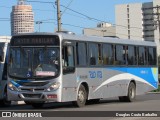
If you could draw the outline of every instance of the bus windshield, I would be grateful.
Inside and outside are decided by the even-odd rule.
[[[58,75],[60,67],[59,62],[59,55],[60,57],[59,47],[48,47],[44,46],[46,47],[11,47],[10,50],[9,70],[9,75],[13,77],[22,78],[34,78],[32,79],[43,78],[54,77]]]

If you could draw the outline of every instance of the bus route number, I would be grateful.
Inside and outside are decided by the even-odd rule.
[[[102,78],[102,71],[89,71],[90,78]]]

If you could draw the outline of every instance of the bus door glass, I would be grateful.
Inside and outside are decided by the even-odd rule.
[[[75,70],[74,55],[74,46],[70,45],[65,45],[64,47],[63,45],[62,54],[62,58],[63,72],[65,74],[69,73],[73,73]]]
[[[4,47],[5,43],[0,43],[0,62],[3,62],[4,60]]]

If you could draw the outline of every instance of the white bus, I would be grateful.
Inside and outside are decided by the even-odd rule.
[[[158,76],[156,44],[153,42],[149,42],[129,40],[124,40],[116,38],[82,36],[59,33],[33,33],[31,34],[16,35],[12,37],[9,51],[8,82],[8,99],[15,101],[23,100],[26,102],[31,104],[34,108],[41,107],[46,102],[65,102],[72,101],[76,106],[80,107],[84,106],[88,102],[98,102],[100,99],[112,97],[119,97],[119,101],[127,101],[131,102],[135,100],[136,96],[158,88]]]
[[[10,37],[2,36],[0,38],[0,106],[8,106],[12,103],[11,102],[7,100],[7,56],[8,46],[10,41]]]

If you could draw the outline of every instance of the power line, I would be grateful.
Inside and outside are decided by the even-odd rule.
[[[110,23],[106,21],[105,21],[92,17],[89,16],[74,10],[70,8],[65,7],[67,6],[61,5],[62,7],[66,8],[71,11],[78,14],[83,16],[89,19],[90,20],[94,20],[98,22],[105,22]],[[118,26],[128,28],[128,26],[119,25],[115,24],[113,24],[111,25]],[[129,27],[132,28],[141,29],[142,31],[142,28],[136,27]]]
[[[53,12],[53,10],[47,9],[34,9],[32,10],[38,11],[51,12]],[[1,6],[0,7],[0,8],[4,8],[11,9],[13,7]]]
[[[69,24],[62,23],[62,25],[65,25],[79,28],[86,29],[90,29],[90,30],[102,32],[101,30],[94,29],[90,28],[86,28],[81,26]],[[143,38],[142,36],[136,36],[130,35],[130,36],[134,37]],[[119,33],[116,33],[117,34],[125,36],[129,36],[128,35]],[[109,33],[113,33],[115,32],[107,32]]]
[[[103,32],[100,30],[90,28],[88,28],[81,26],[70,24],[66,23],[62,23],[62,25],[74,27],[84,29],[89,29],[94,31]],[[56,21],[58,20],[55,19],[47,19],[43,20],[37,20],[33,22],[36,23],[37,21],[41,21],[43,23],[48,24],[52,23],[56,25],[57,25]],[[117,34],[125,36],[127,36],[129,35],[119,33],[116,33]],[[139,36],[135,36],[131,35],[130,36],[135,37],[142,38],[144,37]],[[9,19],[7,20],[2,20],[4,21],[10,21],[10,19],[9,18],[5,18],[6,19]],[[27,20],[21,20],[21,22],[25,21],[29,21]],[[113,33],[115,32],[107,32],[109,33]],[[0,19],[3,19],[5,19],[3,18],[1,18]],[[53,22],[54,21],[56,22]],[[0,20],[0,21],[1,21],[1,20]]]
[[[93,20],[99,22],[105,22],[109,23],[109,22],[102,20],[92,17],[89,16],[77,11],[70,8],[68,7],[70,6],[59,5],[62,6],[64,8],[69,10],[80,15],[85,17],[86,18],[90,20]],[[32,2],[41,3],[54,4],[54,2],[48,2],[36,1],[32,1],[28,0],[28,2]],[[112,24],[112,25],[126,28],[128,29],[128,26],[120,25],[116,24]],[[129,27],[131,28],[138,29],[142,30],[144,28],[136,27]]]
[[[94,21],[101,22],[105,22],[107,21],[100,20],[89,16],[77,11],[74,10],[70,8],[69,9],[69,5],[72,4],[70,3],[74,1],[72,0],[71,0],[69,4],[68,5],[68,6],[60,5],[66,9],[64,10],[69,10],[73,12],[82,16],[84,16],[84,19],[86,19],[96,22]],[[49,2],[35,1],[27,1],[29,2],[44,3],[50,4],[54,5],[54,2]],[[66,24],[62,24],[65,25],[66,25],[74,27],[84,28],[86,27],[82,27],[77,25]],[[128,26],[119,25],[115,24],[112,25],[123,27],[126,28],[128,28]],[[52,22],[45,22],[50,20],[44,20],[43,23],[54,23]],[[142,31],[142,28],[136,27],[131,27],[129,28],[141,29]],[[7,8],[11,8],[12,7],[0,6],[1,7]],[[36,9],[32,9],[35,10],[42,11],[44,10]],[[10,21],[8,20],[0,20],[3,21]],[[45,10],[48,11],[53,11],[51,10]],[[133,36],[136,37],[141,37],[139,36]],[[123,35],[128,36],[128,35],[123,34]],[[38,21],[33,21],[36,22]],[[78,17],[80,17],[79,15]],[[132,36],[131,34],[130,36]]]
[[[71,0],[65,9],[62,13],[61,15],[63,15],[69,7],[73,1],[74,0]]]
[[[30,2],[41,3],[54,4],[54,2],[47,2],[37,1],[27,0],[25,1]]]

